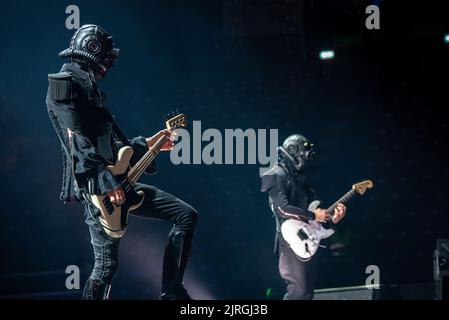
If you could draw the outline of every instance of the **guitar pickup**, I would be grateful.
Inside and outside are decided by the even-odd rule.
[[[109,215],[111,215],[114,211],[114,207],[109,199],[110,198],[104,198],[103,201],[102,201]]]
[[[300,229],[297,234],[298,234],[298,237],[302,240],[306,240],[310,238],[308,236],[303,229]]]

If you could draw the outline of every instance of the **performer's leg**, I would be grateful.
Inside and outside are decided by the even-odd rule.
[[[110,289],[112,280],[118,265],[118,252],[120,239],[114,239],[108,236],[100,225],[96,216],[97,211],[91,206],[84,204],[86,212],[86,222],[89,226],[90,235],[94,253],[94,267],[90,276],[85,285],[82,297],[85,300],[104,300],[108,299]]]
[[[132,212],[134,215],[146,218],[163,219],[173,223],[173,227],[169,235],[164,254],[161,297],[161,299],[191,299],[187,292],[183,286],[183,278],[190,253],[194,231],[198,215],[195,209],[183,201],[170,194],[155,187],[141,184],[136,184],[136,189],[141,190],[145,192],[145,199],[143,203],[139,208]]]
[[[313,298],[314,280],[311,267],[310,262],[306,262],[300,261],[282,237],[281,235],[279,238],[279,271],[281,276],[285,281],[287,285],[287,291],[284,296],[284,300],[307,300]]]

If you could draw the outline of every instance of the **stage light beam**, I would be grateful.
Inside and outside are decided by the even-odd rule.
[[[319,56],[320,60],[330,60],[334,59],[335,55],[334,51],[332,50],[322,50],[324,51],[320,51]]]
[[[271,297],[272,289],[271,288],[267,288],[266,291],[265,295],[267,299]]]
[[[444,37],[444,42],[447,44],[449,44],[449,33],[447,34],[445,34]]]

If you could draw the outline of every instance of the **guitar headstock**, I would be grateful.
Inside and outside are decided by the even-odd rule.
[[[362,195],[367,191],[365,190],[369,189],[373,188],[374,185],[372,181],[370,180],[365,180],[363,181],[355,184],[351,187],[359,194]]]
[[[169,129],[173,130],[178,128],[187,126],[187,116],[182,113],[176,112],[166,116],[165,119],[166,128]]]

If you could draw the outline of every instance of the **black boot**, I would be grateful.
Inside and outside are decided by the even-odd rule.
[[[186,232],[177,230],[170,234],[168,243],[165,249],[162,280],[162,288],[160,298],[162,300],[192,300],[186,289],[183,286],[183,278],[190,254],[190,251],[192,242],[193,234],[187,234]]]
[[[171,290],[162,290],[159,299],[162,300],[193,300],[186,290],[182,285],[176,287]]]

